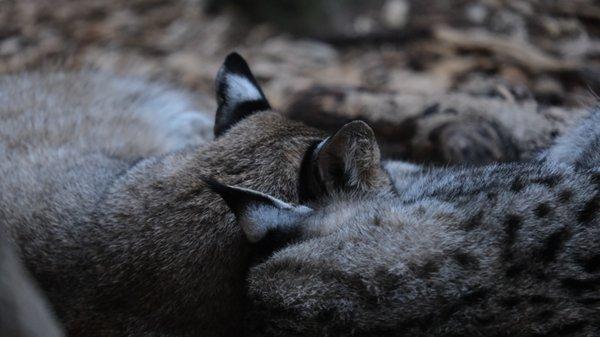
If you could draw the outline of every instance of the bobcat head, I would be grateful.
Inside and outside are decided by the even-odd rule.
[[[392,190],[390,179],[381,166],[379,148],[372,130],[366,123],[359,121],[350,122],[328,137],[305,125],[291,121],[274,111],[243,58],[234,52],[228,56],[218,73],[216,82],[218,107],[214,130],[217,145],[214,156],[221,163],[230,161],[232,167],[222,168],[205,181],[213,191],[221,195],[236,217],[251,243],[270,242],[267,246],[277,245],[294,237],[294,229],[285,225],[292,222],[295,217],[308,213],[312,204],[327,196],[343,191],[367,195],[390,194]],[[237,185],[252,186],[257,191],[222,184],[218,181]],[[297,206],[281,201],[277,197],[308,205]],[[282,222],[270,221],[280,216],[288,219]]]

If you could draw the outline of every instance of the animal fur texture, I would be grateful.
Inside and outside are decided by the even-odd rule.
[[[247,306],[245,278],[251,262],[268,253],[269,244],[262,244],[261,233],[246,232],[238,225],[224,203],[204,182],[205,177],[214,177],[224,182],[260,190],[286,200],[300,201],[300,195],[315,196],[327,187],[358,189],[375,193],[392,190],[390,180],[381,167],[372,132],[363,124],[353,124],[328,138],[319,131],[289,120],[272,110],[245,62],[238,54],[231,54],[217,76],[217,98],[219,105],[214,129],[217,139],[205,143],[205,117],[188,97],[166,87],[94,73],[13,75],[0,79],[0,217],[25,264],[40,285],[70,336],[238,336],[243,329],[243,318]],[[326,172],[327,186],[312,182],[309,189],[299,190],[301,176],[313,182],[316,171]],[[370,153],[357,168],[356,155]],[[355,175],[339,176],[350,170]],[[316,144],[324,144],[316,153]]]
[[[47,303],[28,273],[24,270],[18,257],[4,237],[0,237],[0,336],[7,337],[62,337],[63,333],[50,310]]]
[[[281,216],[288,227],[302,233],[296,243],[285,247],[251,270],[249,277],[249,296],[254,304],[247,319],[255,336],[600,336],[600,160],[600,110],[596,109],[589,118],[557,140],[555,145],[534,160],[477,167],[455,167],[432,169],[413,167],[397,167],[403,178],[396,180],[397,197],[366,197],[362,192],[331,194],[329,198],[308,204],[312,211],[301,214],[291,208],[269,213],[270,226]],[[247,203],[246,209],[261,207],[263,215],[275,207],[254,198]],[[241,221],[262,221],[249,213]]]

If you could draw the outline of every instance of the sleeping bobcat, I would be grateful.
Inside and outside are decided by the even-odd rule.
[[[359,192],[334,192],[305,205],[293,205],[258,192],[212,183],[213,187],[232,207],[241,226],[249,231],[268,232],[270,228],[286,228],[288,245],[251,270],[249,277],[249,293],[254,305],[248,320],[255,335],[284,336],[600,336],[600,161],[600,110],[596,109],[589,118],[558,140],[554,146],[531,162],[496,164],[477,168],[409,169],[396,182],[397,197],[372,197]],[[328,139],[318,145],[327,147]]]
[[[315,147],[326,137],[322,132],[287,119],[272,109],[245,61],[236,53],[227,57],[216,79],[218,108],[214,129],[216,139],[208,143],[201,133],[206,120],[189,97],[167,88],[136,80],[116,78],[91,72],[50,74],[40,73],[0,77],[0,227],[5,227],[22,260],[47,296],[69,336],[238,336],[243,329],[242,320],[247,305],[245,279],[251,262],[269,254],[271,249],[286,243],[285,236],[246,231],[237,226],[226,206],[202,181],[203,176],[214,176],[226,182],[261,190],[289,200],[311,200],[327,190],[343,188],[373,193],[392,193],[392,184],[379,162],[379,154],[374,147],[372,132],[362,124],[343,127],[326,146]],[[316,181],[311,180],[315,169],[328,173]],[[352,168],[352,175],[339,175],[345,168]],[[322,160],[311,160],[318,151]]]

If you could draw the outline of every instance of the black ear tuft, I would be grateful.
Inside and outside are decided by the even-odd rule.
[[[217,75],[216,82],[216,95],[218,106],[215,121],[214,132],[216,137],[220,136],[232,126],[244,118],[258,111],[262,111],[271,109],[271,107],[258,83],[245,60],[238,53],[231,53],[226,58]]]
[[[227,72],[236,74],[250,78],[254,81],[254,77],[246,61],[241,55],[236,52],[231,52],[225,59],[221,68],[227,71]]]

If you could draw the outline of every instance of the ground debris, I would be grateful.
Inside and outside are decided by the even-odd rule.
[[[365,89],[372,97],[370,103],[352,100],[344,101],[344,115],[352,115],[352,111],[363,111],[366,119],[376,121],[378,106],[384,106],[388,115],[406,116],[406,112],[378,100],[382,97],[439,97],[440,105],[450,105],[444,99],[479,101],[484,97],[492,103],[513,104],[514,115],[525,100],[535,108],[519,110],[524,114],[536,113],[548,105],[568,111],[593,103],[600,88],[600,7],[591,0],[558,1],[492,0],[464,0],[453,2],[438,0],[381,0],[365,2],[352,0],[298,1],[298,10],[292,14],[285,12],[284,2],[269,0],[138,0],[50,1],[30,0],[16,1],[6,0],[0,7],[0,74],[59,66],[70,69],[95,68],[116,73],[171,81],[184,87],[204,93],[212,93],[214,76],[224,56],[232,50],[240,51],[251,64],[273,106],[281,108],[299,104],[298,97],[303,97],[315,87]],[[321,105],[310,101],[304,105],[319,107],[309,114],[325,110]],[[499,109],[474,108],[470,115],[482,114],[484,110],[495,111]],[[258,11],[243,10],[247,6],[269,9]],[[442,135],[453,133],[458,129],[446,128]],[[399,156],[404,156],[398,146],[393,145]],[[329,90],[318,98],[334,95]],[[322,116],[315,115],[312,121],[323,120]]]
[[[579,117],[586,115],[586,110],[542,106],[529,99],[516,99],[506,87],[501,87],[508,97],[503,97],[501,93],[495,97],[470,95],[462,93],[444,94],[407,94],[374,91],[353,87],[331,87],[317,86],[299,93],[285,110],[290,117],[332,132],[351,120],[360,119],[368,122],[374,129],[382,148],[382,156],[420,163],[453,164],[464,163],[477,164],[531,158],[541,149],[547,146]]]

